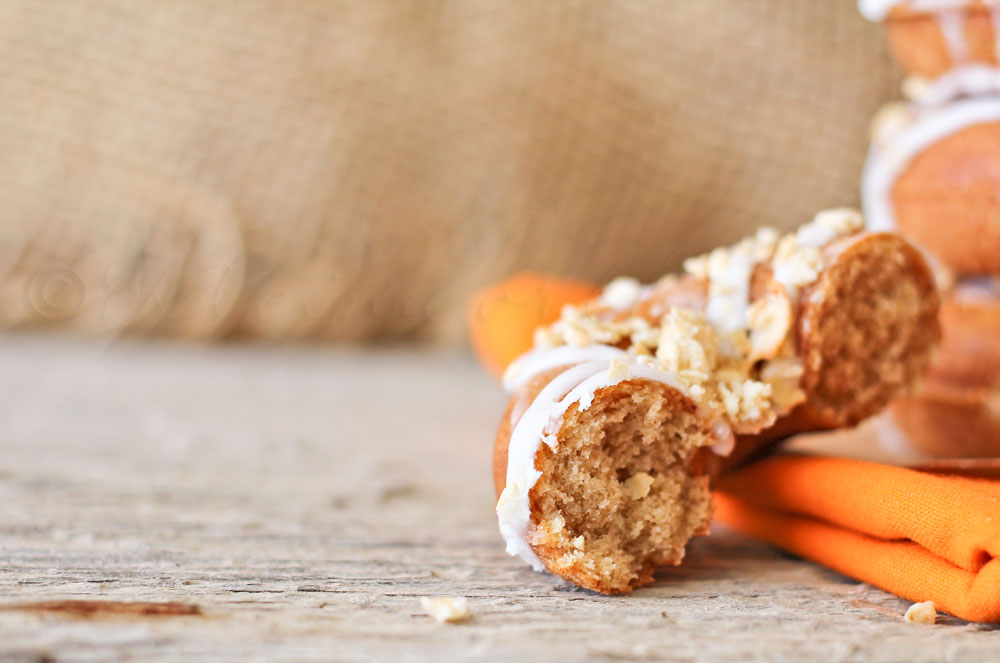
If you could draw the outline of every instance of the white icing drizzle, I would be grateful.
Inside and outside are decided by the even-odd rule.
[[[506,370],[503,377],[503,387],[508,393],[512,393],[529,382],[533,378],[546,371],[557,367],[578,364],[590,361],[627,357],[626,351],[615,347],[601,344],[594,344],[586,346],[576,346],[566,345],[549,348],[537,348],[519,357]]]
[[[878,22],[884,20],[895,6],[903,6],[914,12],[932,12],[963,7],[969,4],[969,0],[858,0],[858,10],[868,20]],[[993,5],[996,0],[984,0],[984,4]]]
[[[705,316],[720,335],[747,328],[750,290],[750,282],[755,263],[751,255],[741,252],[733,252],[727,263],[715,269],[713,260],[709,259],[709,295],[705,311]]]
[[[731,247],[718,248],[705,255],[686,260],[684,264],[685,271],[708,282],[708,296],[705,309],[705,317],[716,331],[723,336],[749,328],[750,283],[755,265],[771,258],[779,238],[776,231],[767,227],[759,229],[755,236],[746,239]]]
[[[939,11],[935,15],[935,19],[945,40],[947,50],[952,64],[959,64],[968,60],[968,51],[964,31],[964,14],[962,10]]]
[[[881,146],[873,143],[862,172],[861,190],[863,210],[869,229],[879,231],[891,231],[897,228],[891,200],[891,189],[896,180],[916,156],[932,144],[965,128],[978,124],[1000,120],[1000,95],[984,98],[962,100],[941,108],[928,109],[918,115],[914,123],[896,132]]]
[[[951,70],[932,81],[921,84],[919,93],[912,97],[913,103],[919,107],[937,107],[964,97],[976,97],[1000,93],[1000,68],[983,64],[969,64]],[[911,111],[917,114],[921,108],[916,108]],[[993,12],[993,16],[1000,16],[1000,12]],[[996,28],[1000,32],[1000,24]]]
[[[621,382],[635,379],[659,382],[686,393],[674,374],[651,367],[631,364],[624,372],[616,371],[610,361],[592,361],[572,367],[555,377],[537,396],[514,427],[509,444],[506,484],[496,507],[500,530],[505,540],[507,553],[520,557],[537,571],[544,571],[544,566],[531,547],[529,538],[532,527],[530,509],[530,491],[541,475],[534,465],[535,457],[542,442],[553,446],[558,442],[555,437],[561,425],[564,413],[576,402],[582,411],[591,405],[597,391]],[[712,431],[722,443],[731,442],[733,435],[728,425],[720,419],[713,424]]]

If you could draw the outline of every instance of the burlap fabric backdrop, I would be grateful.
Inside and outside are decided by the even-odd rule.
[[[824,206],[854,204],[868,121],[881,100],[895,96],[896,82],[877,29],[858,17],[853,0],[725,0],[510,3],[472,0],[335,2],[68,0],[5,0],[0,5],[0,312],[3,326],[56,326],[107,334],[342,340],[413,337],[454,341],[462,338],[462,308],[470,290],[519,269],[531,269],[603,281],[622,272],[649,280],[677,266],[682,257],[730,240],[759,223],[791,228]]]

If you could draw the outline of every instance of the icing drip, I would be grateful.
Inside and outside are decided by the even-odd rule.
[[[751,256],[745,252],[734,253],[724,264],[716,264],[724,261],[714,261],[710,256],[709,263],[709,297],[706,308],[706,317],[718,332],[724,334],[747,328],[750,281],[755,264]]]
[[[947,50],[952,64],[959,64],[968,60],[968,51],[964,31],[964,13],[960,10],[938,12],[935,17],[941,32],[945,40]]]

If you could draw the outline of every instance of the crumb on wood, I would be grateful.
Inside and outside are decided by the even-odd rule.
[[[425,611],[436,619],[439,623],[457,623],[467,620],[469,616],[469,612],[466,598],[462,597],[425,597],[421,599],[421,604]]]
[[[908,623],[935,624],[937,612],[933,601],[917,602],[910,606],[906,611],[904,617],[904,621]]]

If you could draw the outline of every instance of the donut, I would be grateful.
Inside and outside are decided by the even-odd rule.
[[[998,64],[998,37],[1000,33],[1000,7],[991,2],[954,0],[858,0],[859,10],[868,19],[883,24],[890,51],[897,62],[906,72],[931,78],[939,76],[956,67],[971,64]]]
[[[708,531],[712,513],[711,476],[794,432],[850,426],[875,413],[924,373],[938,337],[938,297],[932,273],[922,254],[896,234],[864,232],[860,213],[831,209],[785,238],[768,228],[737,244],[685,262],[685,272],[645,286],[627,278],[613,281],[595,300],[565,308],[559,320],[536,331],[534,348],[511,364],[503,378],[511,397],[495,438],[493,470],[499,526],[510,554],[584,588],[607,594],[623,594],[651,582],[656,568],[681,563],[688,540]]]
[[[900,399],[890,407],[892,445],[905,453],[934,458],[981,458],[1000,457],[1000,344],[1000,288],[996,281],[979,279],[962,281],[942,298],[940,319],[942,331],[941,345],[924,384],[914,395]]]
[[[861,184],[862,206],[870,230],[900,231],[956,272],[969,275],[1000,274],[1000,201],[995,194],[1000,188],[1000,69],[967,68],[955,71],[926,87],[911,104],[891,106],[876,121],[872,143],[863,171]]]

